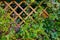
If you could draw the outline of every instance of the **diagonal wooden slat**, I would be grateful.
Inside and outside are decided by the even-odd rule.
[[[21,20],[25,22],[19,14],[9,5],[8,4],[6,1],[4,1],[7,5],[8,6],[14,11],[16,15],[18,15]]]
[[[10,16],[14,12],[14,14],[16,14],[16,17],[15,18],[10,17],[11,20],[13,20],[17,24],[15,21],[17,20],[18,16],[22,21],[19,24],[21,25],[22,23],[25,23],[25,20],[27,20],[30,17],[30,18],[32,21],[36,22],[36,20],[33,19],[33,16],[31,16],[33,14],[38,12],[36,11],[38,7],[43,7],[41,6],[45,0],[40,2],[37,6],[34,8],[31,6],[32,5],[32,3],[29,4],[29,3],[26,2],[26,1],[22,1],[20,3],[18,3],[16,1],[12,1],[8,3],[8,2],[5,1],[3,3],[6,4],[5,8],[3,9],[8,10],[8,9],[10,10],[10,9],[13,10],[10,12]],[[46,17],[47,18],[48,17],[48,12],[46,10],[48,7],[45,8],[45,9],[43,8],[42,12],[41,13],[39,13],[39,16],[41,16],[42,13],[43,17]],[[23,17],[21,17],[21,14],[24,12],[26,14],[26,17],[23,19]],[[21,5],[22,3],[25,3],[27,6],[25,8],[21,7]],[[16,7],[15,8],[12,8],[12,6],[9,5],[13,4],[13,3],[16,4]],[[17,10],[17,8],[20,8],[22,11],[19,13],[16,11]],[[26,11],[29,8],[31,9],[31,12],[29,12],[29,13]],[[1,5],[2,1],[0,2],[0,5]],[[11,8],[9,9],[9,8]],[[24,6],[24,5],[23,5]]]
[[[26,9],[24,9],[20,6],[19,6],[20,5],[16,3],[18,2],[14,2],[24,11],[28,16],[28,13],[24,10]],[[27,19],[27,18],[28,17],[24,18]],[[32,13],[31,12],[31,14],[32,14]]]

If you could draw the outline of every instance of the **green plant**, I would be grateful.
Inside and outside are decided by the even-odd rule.
[[[39,2],[44,1],[44,3],[41,5],[42,6],[37,8],[37,10],[36,10],[38,12],[34,13],[31,15],[35,21],[31,20],[31,17],[28,17],[28,19],[24,21],[26,21],[24,24],[20,26],[20,28],[18,33],[15,33],[14,28],[13,27],[15,26],[13,25],[13,27],[11,28],[11,30],[9,31],[9,34],[5,35],[5,33],[7,32],[9,27],[8,27],[10,24],[8,23],[13,22],[9,18],[10,16],[9,16],[10,14],[8,13],[7,16],[5,17],[6,12],[4,11],[4,9],[0,8],[1,11],[0,12],[1,13],[1,17],[0,17],[0,30],[5,32],[4,33],[2,33],[1,37],[0,37],[0,40],[16,40],[16,39],[22,39],[22,40],[60,40],[60,3],[57,0],[55,0],[51,2],[51,0],[45,0],[45,1],[44,0],[36,0],[36,1],[34,0],[32,1],[31,0],[29,1],[29,0],[27,0],[28,3],[31,3],[32,2],[33,6],[35,3],[36,5],[39,4]],[[42,11],[46,6],[48,7],[46,11],[48,12],[49,15],[48,18],[45,18],[43,16],[41,16],[42,13]],[[26,11],[29,12],[29,10]],[[35,1],[35,2],[34,1]],[[40,14],[40,15],[39,15]],[[2,23],[2,24],[1,24]]]
[[[0,20],[0,34],[1,32],[0,36],[1,34],[0,39],[2,40],[6,39],[5,38],[5,36],[9,31],[10,23],[14,21],[10,20],[9,12],[8,14],[4,9],[0,7],[0,17],[1,15]],[[11,33],[12,33],[12,32],[11,31]],[[2,38],[3,39],[1,39],[1,38]]]
[[[47,11],[49,14],[48,18],[45,19],[42,16],[39,16],[39,13],[41,13],[44,7],[44,5],[43,5],[43,7],[41,7],[37,9],[37,13],[34,13],[32,16],[33,16],[34,20],[37,22],[32,21],[32,20],[28,19],[26,20],[26,23],[20,27],[20,32],[19,31],[17,35],[18,35],[18,37],[22,38],[22,39],[25,39],[28,38],[28,39],[41,39],[41,40],[44,39],[44,40],[59,40],[60,38],[59,37],[60,36],[59,33],[60,33],[59,31],[60,31],[59,29],[60,29],[60,22],[59,19],[60,19],[60,16],[59,16],[60,14],[59,13],[60,13],[59,10],[60,10],[59,6],[60,7],[60,3],[56,1],[53,1],[54,3],[52,3],[50,1],[47,1],[47,0],[45,2],[44,4],[46,4],[48,6]],[[55,3],[55,4],[54,4]],[[29,18],[30,18],[30,17]]]

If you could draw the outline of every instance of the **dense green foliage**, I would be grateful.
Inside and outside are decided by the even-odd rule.
[[[0,40],[2,40],[1,37],[3,37],[3,34],[4,36],[9,29],[10,23],[14,21],[10,20],[9,12],[8,14],[4,9],[0,7]],[[4,39],[3,38],[3,40],[4,40]]]
[[[5,13],[6,13],[1,7],[0,10],[0,17],[1,15],[0,20],[0,31],[1,31],[5,31],[2,33],[0,32],[1,34],[0,33],[1,37],[0,35],[0,40],[12,40],[21,39],[26,40],[24,39],[29,40],[29,39],[32,40],[36,40],[34,39],[39,40],[60,40],[60,4],[57,0],[50,2],[52,1],[48,0],[50,1],[46,0],[45,1],[43,4],[45,5],[43,5],[36,10],[37,12],[38,13],[33,13],[33,15],[32,15],[35,21],[32,21],[30,18],[32,17],[27,17],[29,18],[25,21],[27,22],[25,23],[22,25],[21,25],[18,33],[15,33],[13,26],[12,28],[7,35],[4,33],[8,31],[8,27],[10,24],[8,23],[13,22],[8,18],[10,17],[9,14],[9,12],[5,18]],[[41,11],[47,6],[48,6],[47,10],[46,10],[49,14],[48,18],[45,19],[43,16],[39,16],[39,13],[43,12]],[[33,5],[34,1],[35,0],[29,1],[27,0],[28,3],[31,3],[31,1]],[[38,1],[40,0],[38,0],[34,3],[37,4],[42,1],[44,0]]]

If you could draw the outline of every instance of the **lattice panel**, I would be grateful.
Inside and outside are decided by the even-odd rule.
[[[31,2],[30,4],[25,1],[20,1],[22,2],[18,3],[15,1],[8,2],[4,1],[2,2],[1,0],[0,5],[3,4],[4,4],[3,8],[8,12],[10,13],[10,17],[12,17],[10,19],[15,21],[16,22],[16,23],[21,25],[21,24],[26,22],[24,21],[28,19],[29,16],[31,20],[34,21],[35,21],[31,15],[34,13],[37,13],[36,9],[37,10],[40,6],[41,8],[44,1],[41,1],[38,5],[34,6],[35,4],[33,6]],[[42,11],[43,14],[42,14],[46,19],[48,16],[48,12],[47,14],[46,9],[49,7],[45,7]],[[18,23],[16,21],[20,21]],[[42,13],[38,14],[41,15],[41,14]]]

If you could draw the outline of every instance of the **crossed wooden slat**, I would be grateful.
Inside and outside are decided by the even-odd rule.
[[[32,20],[35,22],[36,22],[31,15],[34,13],[32,12],[37,13],[37,11],[36,11],[38,7],[42,7],[41,6],[44,1],[43,1],[38,4],[39,5],[34,8],[33,9],[31,5],[32,3],[29,4],[25,1],[23,1],[19,3],[15,2],[17,1],[12,1],[9,3],[5,1],[4,2],[7,6],[3,9],[7,10],[9,7],[12,11],[11,10],[10,15],[14,12],[14,14],[18,15],[14,18],[12,18],[10,17],[10,18],[12,21],[13,19],[16,24],[15,19],[16,21],[18,17],[22,20],[19,24],[21,25],[21,24],[26,22],[24,21],[28,19],[29,16],[31,19]],[[49,7],[47,7],[41,11],[43,12],[38,15],[42,15],[40,14],[44,13],[43,16],[47,16],[46,15],[48,16],[48,12],[47,14],[46,9]],[[28,4],[27,5],[24,9],[20,6],[22,3]],[[18,7],[22,10],[19,14],[15,11]],[[27,15],[24,19],[20,16],[23,12]],[[14,9],[10,6],[13,2],[14,3],[17,5]],[[26,11],[28,7],[31,9],[33,10],[29,13],[26,12]],[[0,3],[1,5],[1,1]]]

